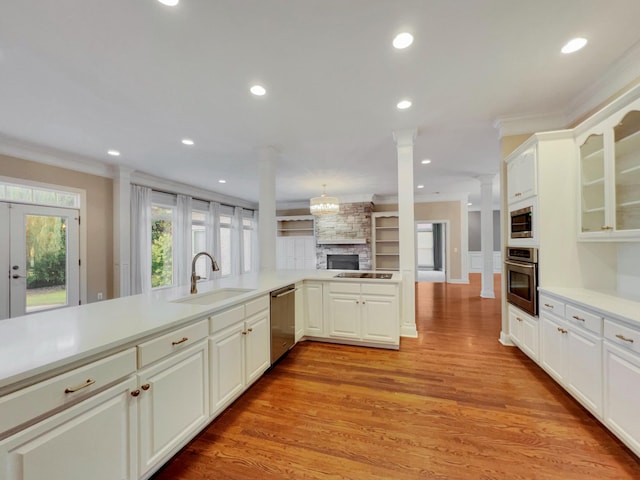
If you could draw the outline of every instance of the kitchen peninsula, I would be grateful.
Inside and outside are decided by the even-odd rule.
[[[401,275],[393,273],[389,279],[335,278],[339,271],[286,271],[244,275],[198,284],[198,295],[190,295],[186,286],[0,321],[0,336],[7,347],[0,350],[0,476],[9,480],[44,478],[53,470],[58,478],[139,479],[149,477],[253,383],[271,366],[269,359],[269,292],[289,284],[296,284],[296,337],[397,349],[399,345]]]

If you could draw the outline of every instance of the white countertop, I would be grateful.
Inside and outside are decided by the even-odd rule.
[[[48,373],[84,360],[95,358],[136,344],[141,340],[228,307],[287,285],[305,280],[327,280],[359,282],[396,283],[401,282],[401,275],[395,271],[391,280],[333,278],[341,271],[329,270],[283,270],[256,274],[250,274],[198,283],[198,295],[225,288],[249,289],[248,292],[207,305],[194,305],[186,303],[171,303],[175,300],[190,296],[189,285],[158,290],[148,293],[83,305],[46,311],[0,321],[0,395],[28,384],[30,379],[37,380]]]
[[[602,317],[610,317],[636,324],[640,327],[640,301],[621,297],[614,292],[609,292],[579,288],[555,287],[540,287],[539,290],[541,294],[549,294],[563,297],[582,306],[597,311]]]

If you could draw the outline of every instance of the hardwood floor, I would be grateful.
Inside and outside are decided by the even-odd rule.
[[[237,479],[553,479],[640,479],[640,460],[623,445],[517,348],[504,347],[497,342],[500,330],[500,301],[480,298],[479,275],[472,275],[471,285],[419,283],[416,290],[418,339],[402,339],[400,352],[309,342],[302,342],[160,471],[154,480]]]

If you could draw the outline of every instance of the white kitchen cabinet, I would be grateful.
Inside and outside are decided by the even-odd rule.
[[[514,343],[519,346],[521,350],[531,358],[537,362],[539,354],[539,323],[538,319],[527,314],[514,306],[509,305],[508,309],[509,319],[509,329],[511,338]]]
[[[640,398],[640,328],[633,327],[622,323],[605,320],[604,363],[604,422],[631,449],[640,457],[640,415],[638,415],[638,398]]]
[[[267,295],[211,316],[209,345],[211,378],[210,387],[210,408],[212,415],[217,415],[243,392],[270,367],[270,338],[269,299]]]
[[[0,442],[0,477],[4,480],[32,480],[53,479],[76,480],[133,480],[137,478],[137,413],[136,402],[130,393],[136,389],[136,379],[131,377],[83,401],[39,422]]]
[[[321,337],[325,336],[324,316],[323,289],[323,282],[305,281],[303,286],[305,302],[304,307],[305,335],[313,337]]]
[[[537,166],[536,147],[531,147],[514,158],[507,163],[507,175],[508,203],[511,204],[537,195]]]
[[[564,317],[559,316],[562,312],[558,305],[565,305],[541,295],[541,304],[555,307],[555,311],[541,309],[540,317],[541,327],[541,345],[540,364],[555,380],[561,384],[592,413],[600,418],[603,410],[602,393],[602,318],[567,304],[564,311]]]
[[[139,474],[143,475],[165,462],[195,434],[209,419],[209,370],[207,342],[202,339],[189,347],[173,354],[153,365],[141,370],[138,374],[137,396],[139,425]]]
[[[289,216],[277,217],[276,260],[276,265],[278,269],[316,269],[316,254],[315,223],[313,215],[302,215],[300,216]]]
[[[578,236],[579,240],[612,241],[640,240],[640,100],[636,100],[629,105],[580,135],[577,139],[580,150],[580,211],[579,220],[580,228]]]
[[[349,282],[329,282],[325,293],[326,299],[328,331],[329,337],[383,344],[399,345],[399,321],[398,288],[396,284],[353,283]]]

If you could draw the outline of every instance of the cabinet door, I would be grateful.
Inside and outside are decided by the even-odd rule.
[[[138,384],[141,393],[138,397],[140,450],[139,455],[140,474],[144,474],[165,460],[207,421],[209,416],[208,381],[208,361],[207,342],[203,340],[189,349],[176,354],[138,373]]]
[[[0,442],[0,478],[7,480],[32,480],[53,479],[76,480],[132,480],[138,477],[136,469],[137,444],[136,427],[136,401],[129,393],[137,387],[134,377],[40,422]]]
[[[632,110],[626,114],[622,120],[614,128],[614,162],[615,182],[614,186],[615,210],[615,231],[620,232],[636,231],[636,234],[640,233],[640,111]]]
[[[640,415],[638,415],[638,398],[640,398],[640,356],[625,350],[605,341],[604,346],[604,422],[614,432],[638,455],[640,455]]]
[[[318,282],[304,284],[305,296],[305,331],[306,335],[320,337],[325,335],[324,320],[323,295],[323,284]]]
[[[388,343],[399,344],[399,315],[397,297],[390,297],[371,295],[363,295],[361,304],[362,306],[362,340]]]
[[[243,351],[244,321],[241,321],[209,338],[211,380],[210,389],[211,412],[215,414],[224,408],[244,390],[244,381],[245,361]]]
[[[329,335],[335,337],[354,339],[361,339],[361,329],[360,325],[361,313],[360,295],[339,293],[330,293],[328,305]]]
[[[567,335],[567,357],[566,380],[568,389],[577,397],[595,414],[601,418],[602,412],[602,342],[601,337],[585,331],[580,331],[572,327]]]
[[[542,367],[553,377],[562,384],[565,374],[564,360],[565,354],[565,339],[568,332],[564,324],[545,313],[540,317],[541,335],[541,347],[540,358]]]
[[[539,323],[537,319],[527,316],[523,316],[521,323],[521,348],[528,356],[534,360],[537,360],[539,355]]]
[[[604,143],[604,133],[595,133],[588,136],[580,147],[580,183],[581,199],[580,228],[582,233],[606,235],[611,228],[607,205],[606,167]]]
[[[537,195],[537,175],[536,152],[535,148],[531,148],[509,162],[507,166],[508,184],[508,201],[511,203]]]
[[[270,325],[268,309],[249,318],[245,322],[246,327],[244,336],[245,346],[245,381],[246,385],[250,385],[264,373],[270,367]]]
[[[521,337],[522,327],[521,323],[523,322],[522,317],[515,312],[510,306],[508,310],[509,320],[509,332],[511,340],[518,346],[521,347],[522,343]]]

